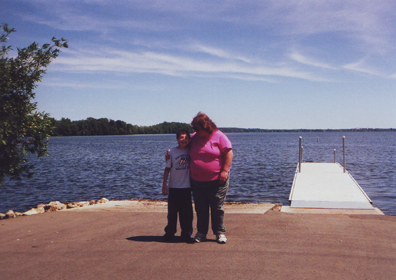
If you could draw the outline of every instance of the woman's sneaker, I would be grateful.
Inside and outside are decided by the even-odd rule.
[[[197,232],[194,238],[194,241],[197,243],[201,242],[206,241],[206,235],[205,235],[201,233]]]
[[[224,235],[226,234],[218,234],[216,237],[216,239],[217,243],[221,244],[225,244],[227,240],[226,236]]]

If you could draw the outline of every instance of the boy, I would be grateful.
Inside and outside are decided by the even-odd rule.
[[[187,242],[191,241],[193,214],[191,195],[190,174],[190,162],[189,149],[188,145],[190,141],[190,133],[186,130],[182,129],[177,132],[176,138],[179,145],[169,150],[170,157],[166,162],[166,167],[164,173],[162,193],[164,196],[168,191],[168,224],[165,229],[164,241],[168,242],[172,240],[177,230],[177,214],[179,214],[179,219],[181,230],[181,236],[182,240]],[[170,173],[169,184],[169,188],[168,190],[167,181]]]

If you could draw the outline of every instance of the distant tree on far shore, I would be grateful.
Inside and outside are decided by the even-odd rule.
[[[33,100],[35,96],[34,90],[46,72],[46,68],[59,54],[61,48],[67,48],[67,42],[63,38],[59,40],[52,38],[51,43],[40,46],[35,41],[27,47],[21,49],[17,48],[17,57],[9,57],[8,53],[12,50],[11,46],[5,46],[9,35],[16,31],[12,28],[9,28],[7,24],[0,25],[2,30],[0,36],[0,147],[0,185],[6,176],[12,179],[18,179],[22,177],[29,177],[33,176],[32,169],[33,166],[28,164],[26,154],[35,154],[39,157],[46,155],[47,151],[48,140],[51,133],[51,121],[48,114],[37,111],[37,105]]]
[[[104,118],[97,119],[89,118],[85,120],[73,121],[67,118],[63,118],[58,121],[51,118],[53,130],[52,128],[52,136],[84,136],[107,135],[122,135],[145,134],[174,134],[180,129],[186,129],[192,132],[192,129],[190,125],[185,123],[171,122],[163,122],[163,123],[151,126],[140,126],[129,124],[120,120],[115,121],[110,119]]]

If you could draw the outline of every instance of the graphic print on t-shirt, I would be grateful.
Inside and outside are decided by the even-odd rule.
[[[178,170],[186,169],[189,168],[190,160],[190,156],[188,155],[183,154],[177,157],[176,158],[176,162],[178,162],[179,163],[177,167],[175,168]]]

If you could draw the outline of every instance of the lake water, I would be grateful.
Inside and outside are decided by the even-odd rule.
[[[4,213],[8,210],[25,211],[39,204],[57,200],[62,202],[98,199],[104,197],[111,199],[167,199],[161,194],[163,171],[165,166],[164,157],[165,150],[177,144],[174,135],[135,135],[131,136],[52,137],[50,141],[49,156],[39,160],[34,158],[30,161],[36,163],[35,175],[31,180],[7,181],[0,188],[0,212]],[[298,161],[299,136],[303,137],[304,161],[323,162],[333,162],[334,158],[333,150],[336,149],[337,162],[342,163],[342,136],[346,136],[346,168],[352,175],[371,199],[374,205],[387,214],[396,215],[396,132],[331,132],[299,133],[286,132],[282,133],[233,133],[227,134],[233,144],[234,156],[230,178],[230,189],[226,201],[241,202],[269,202],[289,205],[288,199]]]

